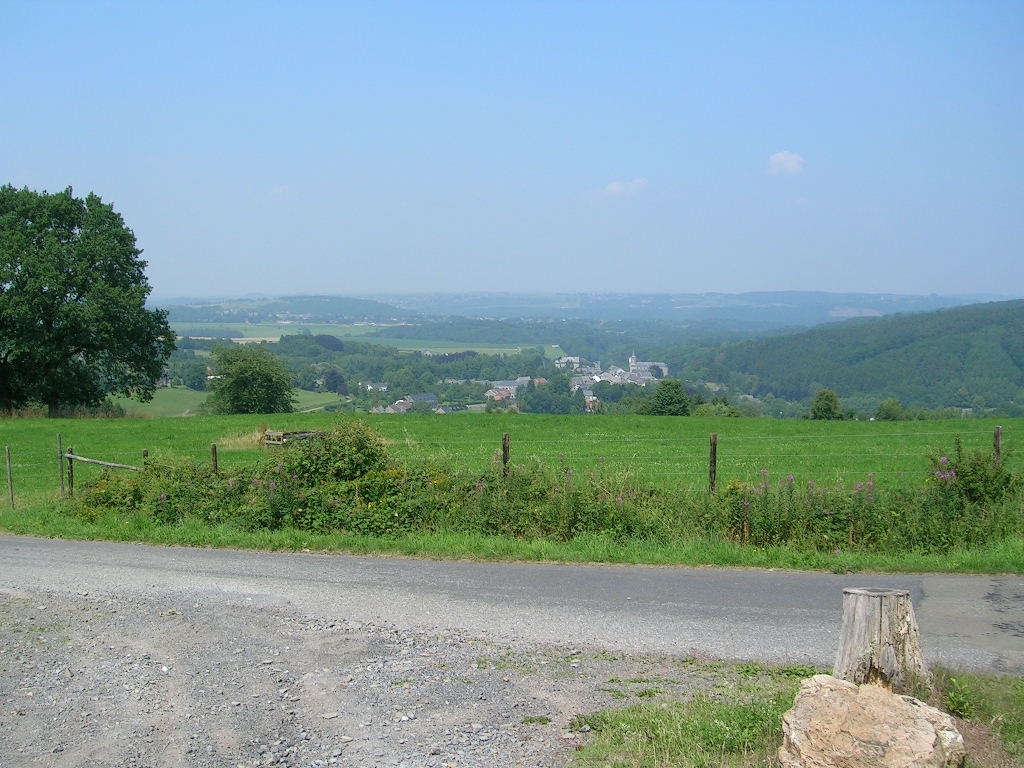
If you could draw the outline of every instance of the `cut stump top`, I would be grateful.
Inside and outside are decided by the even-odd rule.
[[[900,596],[909,596],[909,591],[905,590],[889,588],[870,587],[862,588],[844,588],[843,595],[861,595],[871,597]]]

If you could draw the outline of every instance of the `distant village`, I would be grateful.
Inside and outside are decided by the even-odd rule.
[[[669,377],[669,367],[663,362],[637,360],[635,354],[630,356],[627,369],[615,366],[603,370],[599,362],[591,363],[579,357],[563,356],[554,361],[555,368],[571,373],[572,392],[582,390],[588,412],[596,410],[600,404],[592,389],[595,383],[603,381],[613,384],[644,386]],[[487,382],[492,386],[485,393],[488,404],[506,408],[514,407],[518,390],[532,383],[536,385],[546,384],[548,379],[524,376],[511,380]],[[432,393],[422,393],[404,397],[387,406],[376,407],[373,413],[407,413],[418,408],[426,408],[436,413],[447,413],[457,409],[440,405],[437,396]],[[388,392],[388,384],[383,382],[371,382],[364,385],[368,391]]]

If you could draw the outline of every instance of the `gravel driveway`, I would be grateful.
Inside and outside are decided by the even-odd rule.
[[[656,695],[683,694],[722,683],[722,671],[687,659],[621,656],[554,646],[496,644],[484,637],[455,632],[425,633],[346,620],[303,617],[279,606],[253,604],[252,599],[153,600],[0,589],[0,766],[190,767],[279,766],[564,766],[586,735],[569,729],[572,716]]]

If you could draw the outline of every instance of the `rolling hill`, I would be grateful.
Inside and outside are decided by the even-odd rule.
[[[772,396],[792,401],[805,401],[821,388],[835,389],[842,398],[868,402],[896,398],[911,408],[938,408],[942,407],[1020,409],[1024,403],[1024,300],[979,304],[908,315],[898,315],[824,325],[796,334],[751,340],[705,351],[684,364],[686,375],[697,378],[728,380],[734,387],[759,397]]]

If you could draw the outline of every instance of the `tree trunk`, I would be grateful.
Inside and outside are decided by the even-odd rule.
[[[914,693],[919,686],[928,684],[929,676],[922,652],[919,633],[909,592],[903,590],[870,588],[848,588],[843,590],[843,615],[840,641],[833,673],[835,677],[859,684],[864,683],[880,684],[898,693]]]

